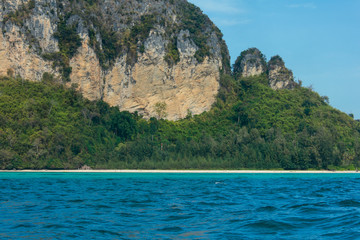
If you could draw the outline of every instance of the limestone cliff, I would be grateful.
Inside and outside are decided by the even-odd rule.
[[[250,48],[250,49],[243,51],[240,56],[239,56],[235,62],[233,72],[234,70],[234,74],[239,76],[240,77],[247,77],[259,75],[266,72],[267,68],[265,56],[256,48]]]
[[[297,85],[294,79],[292,71],[286,68],[284,62],[280,56],[273,56],[267,64],[266,59],[264,55],[256,48],[251,48],[242,52],[235,62],[233,66],[233,71],[234,75],[238,78],[244,77],[248,77],[260,75],[266,73],[269,80],[269,85],[272,89],[276,90],[283,89],[293,89]]]
[[[229,54],[220,32],[207,17],[198,8],[184,0],[113,0],[80,0],[76,1],[64,0],[3,0],[0,4],[1,33],[0,38],[0,75],[13,74],[40,82],[45,71],[52,74],[69,86],[73,84],[90,100],[102,99],[113,106],[119,106],[120,110],[136,111],[147,117],[155,116],[155,103],[166,102],[168,118],[173,120],[185,117],[189,110],[195,115],[210,109],[219,88],[220,71],[229,72]]]
[[[268,74],[270,87],[275,90],[282,89],[291,89],[295,87],[296,85],[293,75],[292,71],[286,68],[284,62],[281,57],[277,55],[271,58],[268,64]]]

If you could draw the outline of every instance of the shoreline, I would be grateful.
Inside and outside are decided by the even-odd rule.
[[[356,171],[341,171],[319,170],[128,170],[124,169],[124,170],[119,169],[107,170],[47,170],[0,170],[0,173],[8,173],[12,172],[17,173],[239,173],[251,173],[249,174],[256,173],[325,173],[329,174],[338,173],[360,173]]]

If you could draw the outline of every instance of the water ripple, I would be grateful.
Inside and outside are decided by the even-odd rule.
[[[217,239],[360,239],[360,179],[357,174],[316,174],[156,174],[38,174],[0,173],[0,239]]]

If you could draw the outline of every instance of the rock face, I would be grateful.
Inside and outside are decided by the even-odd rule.
[[[184,118],[189,110],[194,114],[199,114],[210,109],[209,102],[213,103],[219,87],[219,66],[221,66],[221,59],[217,59],[206,57],[201,64],[197,63],[193,56],[196,51],[196,45],[187,39],[183,39],[180,33],[178,37],[178,46],[180,54],[180,61],[175,65],[170,67],[164,59],[165,55],[165,50],[164,41],[159,31],[151,31],[150,36],[145,43],[145,51],[138,59],[134,66],[129,69],[126,64],[126,60],[124,57],[117,60],[114,67],[105,77],[104,100],[112,105],[116,105],[121,102],[120,108],[128,110],[132,112],[137,111],[147,116],[155,116],[155,112],[154,105],[159,102],[165,102],[167,106],[167,113],[170,119],[177,119]],[[123,79],[121,83],[115,79]]]
[[[266,72],[266,68],[267,69],[265,56],[256,48],[250,48],[250,49],[243,51],[239,57],[237,59],[234,65],[234,74],[240,77],[249,77],[259,75]]]
[[[95,1],[79,0],[75,1],[65,0],[3,0],[0,4],[0,26],[2,30],[0,34],[0,75],[13,74],[35,81],[41,81],[43,73],[47,72],[64,81],[67,86],[75,84],[85,97],[91,100],[101,99],[113,106],[119,106],[120,110],[136,111],[147,117],[155,116],[155,103],[166,102],[167,118],[173,120],[184,118],[189,110],[194,114],[199,114],[210,109],[215,100],[219,87],[220,71],[229,72],[229,54],[220,32],[207,17],[198,8],[184,0],[169,1],[165,0],[117,0],[113,1],[101,0]]]
[[[256,48],[251,48],[242,52],[235,62],[233,66],[233,71],[234,75],[238,78],[245,77],[250,77],[260,75],[266,73],[269,80],[269,85],[272,89],[276,90],[283,89],[293,89],[297,84],[294,80],[293,74],[291,70],[287,69],[284,62],[280,56],[273,56],[267,64],[266,59],[264,55]]]
[[[270,59],[270,60],[268,64],[268,74],[270,87],[275,90],[282,89],[293,89],[296,85],[293,75],[292,71],[286,68],[284,62],[280,56],[275,56]]]

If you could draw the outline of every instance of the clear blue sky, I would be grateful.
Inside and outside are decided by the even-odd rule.
[[[304,86],[310,86],[322,96],[328,96],[332,106],[346,113],[353,113],[358,120],[360,116],[360,0],[232,0],[188,0],[200,7],[220,29],[229,48],[232,64],[242,51],[252,47],[257,47],[269,59],[273,56],[278,54],[284,59],[286,66],[292,70],[296,79],[302,80]]]

